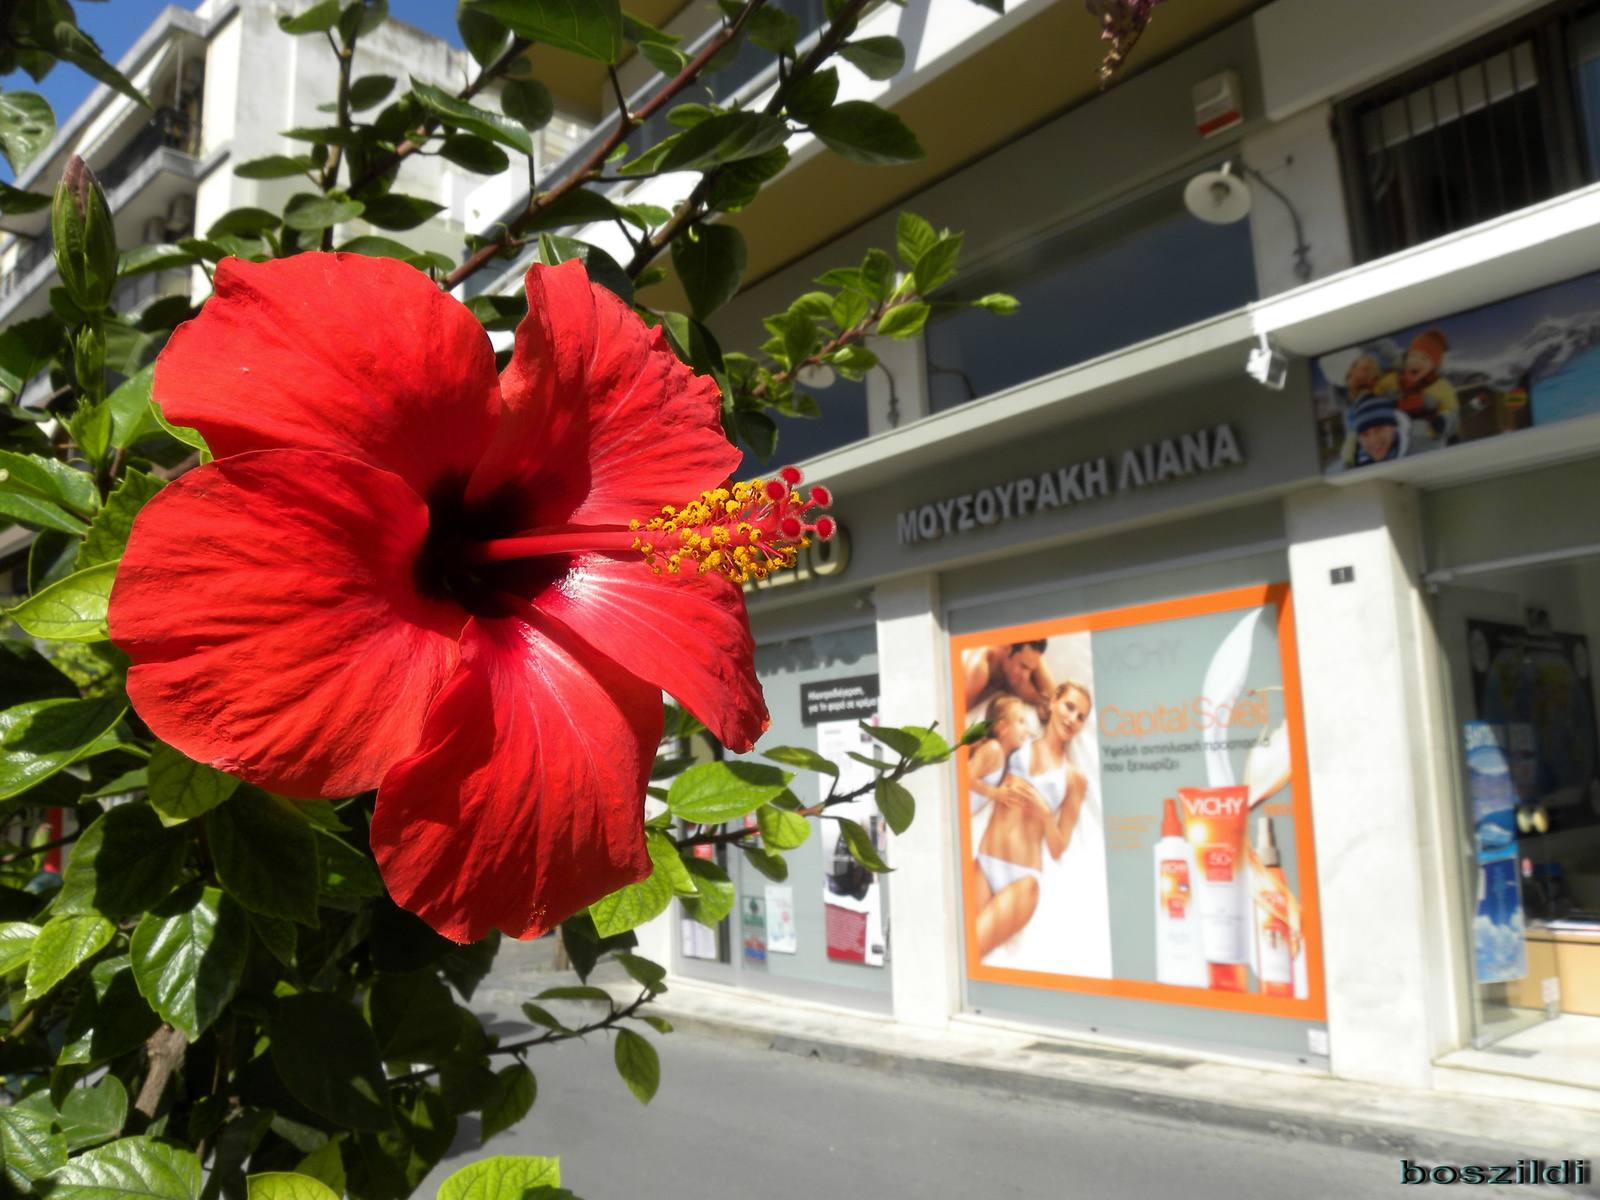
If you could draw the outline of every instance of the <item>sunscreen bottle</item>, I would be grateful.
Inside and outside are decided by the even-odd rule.
[[[1260,990],[1263,995],[1285,997],[1295,995],[1295,983],[1288,912],[1288,889],[1275,839],[1271,816],[1262,815],[1258,818],[1255,845],[1257,857],[1267,877],[1257,891],[1254,917]]]
[[[1203,948],[1195,887],[1196,869],[1193,849],[1186,839],[1174,799],[1166,799],[1160,839],[1154,849],[1156,893],[1157,982],[1194,987],[1209,987],[1210,976]]]

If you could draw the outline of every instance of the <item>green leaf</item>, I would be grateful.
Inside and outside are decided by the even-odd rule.
[[[904,731],[919,739],[918,749],[913,757],[919,763],[936,763],[945,761],[951,756],[952,751],[947,741],[931,727],[907,726]]]
[[[377,974],[368,993],[367,1011],[381,1058],[385,1061],[440,1063],[452,1053],[460,1037],[461,1018],[450,992],[434,970],[423,969],[402,974]]]
[[[281,223],[281,217],[272,211],[256,207],[243,207],[230,210],[212,224],[205,235],[212,239],[228,236],[255,238],[276,230]]]
[[[13,1106],[0,1109],[0,1158],[3,1162],[6,1191],[14,1196],[30,1196],[40,1194],[33,1186],[35,1181],[66,1165],[68,1158],[65,1138],[54,1130],[51,1118],[43,1114]]]
[[[793,88],[786,103],[787,110],[791,117],[802,124],[807,124],[817,116],[826,112],[833,104],[837,94],[839,83],[837,68],[829,67],[809,75]]]
[[[560,1186],[559,1159],[522,1156],[496,1156],[468,1165],[446,1178],[440,1186],[436,1200],[502,1200],[523,1196],[532,1189]]]
[[[259,913],[248,913],[249,924],[258,939],[273,957],[286,966],[295,965],[298,935],[295,923],[286,919],[266,916]]]
[[[309,156],[270,155],[240,163],[234,169],[234,174],[242,178],[263,180],[283,178],[306,174],[315,168],[315,164]]]
[[[111,922],[95,914],[55,916],[45,923],[35,941],[26,977],[26,1001],[30,1001],[44,994],[67,977],[79,965],[108,945],[115,931]]]
[[[32,497],[0,492],[0,517],[17,522],[29,528],[54,531],[70,535],[75,543],[84,531],[83,523],[56,505]]]
[[[998,315],[1009,315],[1015,312],[1021,306],[1015,297],[1006,294],[995,293],[984,296],[973,302],[974,306],[983,308]]]
[[[740,438],[763,462],[769,462],[776,452],[778,430],[775,421],[764,412],[740,410],[735,415],[736,428]]]
[[[913,269],[913,281],[919,294],[927,296],[954,273],[963,241],[963,234],[944,234],[918,259]]]
[[[47,100],[42,96],[28,91],[9,91],[0,94],[0,151],[11,166],[13,176],[21,175],[38,154],[54,137],[56,130],[55,116]]]
[[[811,130],[832,150],[846,160],[867,165],[896,165],[925,158],[926,153],[910,130],[898,116],[867,101],[854,100],[841,103],[816,116],[808,123]]]
[[[892,870],[883,861],[865,830],[856,822],[846,818],[833,818],[837,821],[850,853],[862,865],[874,872],[882,873]]]
[[[648,959],[632,954],[622,953],[615,956],[617,961],[637,983],[653,993],[665,992],[664,980],[666,975],[666,968]]]
[[[186,861],[189,839],[178,832],[168,830],[148,804],[128,804],[117,806],[92,822],[79,839],[66,863],[63,888],[56,901],[56,912],[98,914],[116,918],[132,916],[159,905],[178,886]]]
[[[51,1104],[49,1092],[38,1092],[18,1102],[16,1107],[32,1110],[54,1121],[65,1139],[69,1153],[105,1143],[120,1134],[127,1117],[128,1098],[126,1089],[117,1078],[107,1075],[91,1088],[72,1088],[57,1108]]]
[[[910,792],[899,783],[881,776],[875,782],[875,796],[878,808],[895,834],[902,834],[910,827],[915,813],[915,801]]]
[[[600,936],[610,936],[630,930],[652,919],[667,908],[674,894],[674,888],[670,875],[662,869],[660,854],[668,853],[675,864],[679,863],[677,852],[669,840],[650,830],[647,836],[647,846],[656,865],[651,875],[639,883],[627,885],[591,905],[588,911]],[[664,841],[667,848],[664,852],[659,846]]]
[[[351,82],[348,97],[351,111],[359,112],[373,107],[388,97],[396,83],[396,77],[383,74],[374,74],[360,77]]]
[[[654,1047],[642,1036],[626,1028],[618,1028],[614,1051],[616,1068],[631,1092],[644,1104],[648,1104],[659,1087],[660,1073],[659,1057]]]
[[[150,413],[165,432],[180,442],[200,450],[203,457],[209,455],[209,448],[203,437],[198,431],[188,427],[175,426],[167,420],[158,403],[151,402]]]
[[[681,900],[685,909],[692,917],[706,926],[714,928],[731,910],[736,899],[734,887],[726,872],[712,860],[686,856],[683,861],[685,867],[694,879],[697,891],[695,897]]]
[[[552,95],[548,87],[536,79],[508,80],[503,86],[501,94],[501,106],[506,116],[522,125],[526,130],[533,131],[543,128],[553,118],[555,109]]]
[[[737,292],[748,264],[748,251],[743,234],[734,226],[723,224],[694,227],[673,240],[671,247],[672,263],[689,301],[694,319],[704,321],[734,297]]]
[[[375,865],[366,855],[333,834],[319,829],[315,834],[319,860],[318,893],[327,900],[357,901],[385,894],[384,884]]]
[[[313,193],[299,193],[291,198],[284,209],[283,224],[288,228],[309,232],[317,232],[334,225],[352,220],[364,214],[365,206],[361,201],[351,199],[335,191],[325,196]]]
[[[296,16],[279,16],[278,23],[281,30],[292,35],[300,35],[331,31],[338,22],[342,7],[341,0],[323,0]]]
[[[136,514],[164,485],[163,480],[130,467],[95,517],[75,560],[75,569],[81,572],[91,567],[115,563],[123,556]],[[148,413],[148,389],[143,402],[143,412]]]
[[[165,825],[177,824],[201,815],[224,802],[239,785],[240,780],[209,766],[195,762],[165,743],[158,743],[151,753],[148,780],[151,806]]]
[[[497,175],[509,169],[510,161],[505,152],[489,140],[470,133],[457,133],[446,137],[440,145],[438,153],[448,160],[472,172],[485,175]]]
[[[470,1000],[476,988],[491,970],[501,944],[502,936],[499,930],[492,930],[485,937],[474,943],[453,946],[439,961],[439,966],[446,978],[466,1000]]]
[[[789,135],[788,125],[778,116],[756,112],[741,111],[710,117],[673,139],[670,150],[664,154],[654,169],[659,171],[700,170],[725,163],[756,157],[784,144]]]
[[[112,445],[124,450],[160,427],[151,410],[151,398],[153,378],[153,364],[149,364],[123,382],[108,397],[107,406],[112,418]],[[159,480],[152,488],[146,488],[150,495],[160,486]],[[143,476],[147,481],[153,477]]]
[[[14,704],[47,699],[78,699],[79,688],[28,643],[12,638],[0,638],[0,694]]]
[[[485,1108],[481,1118],[480,1144],[486,1143],[492,1136],[514,1126],[524,1118],[534,1105],[537,1095],[537,1083],[535,1075],[524,1063],[513,1063],[496,1072],[501,1084],[501,1099]]]
[[[774,807],[770,804],[761,806],[756,812],[759,832],[764,843],[773,850],[791,850],[807,842],[811,832],[811,823],[799,814]]]
[[[54,1200],[199,1200],[202,1181],[200,1160],[191,1152],[148,1137],[128,1137],[88,1151],[48,1175],[48,1195]]]
[[[63,1046],[58,1062],[63,1065],[97,1066],[138,1047],[161,1025],[161,1019],[140,994],[129,956],[120,955],[97,963],[91,969],[88,986],[80,987],[77,1001],[66,1023]]]
[[[49,365],[52,360],[66,346],[66,330],[59,318],[52,314],[14,323],[0,332],[0,386],[14,393],[20,393],[32,377]],[[11,466],[9,453],[0,463],[0,470]],[[41,463],[55,463],[53,459],[29,459]],[[56,464],[60,470],[71,470],[63,464]]]
[[[838,53],[870,79],[880,81],[891,79],[903,69],[905,62],[905,49],[900,40],[892,36],[882,36],[844,42]]]
[[[347,1184],[347,1177],[342,1161],[339,1140],[331,1139],[321,1147],[302,1158],[296,1168],[296,1174],[309,1176],[321,1182],[331,1190],[336,1198],[344,1195]]]
[[[476,0],[467,7],[498,20],[519,36],[611,65],[618,63],[624,48],[623,21],[619,0]]]
[[[319,863],[316,835],[291,802],[270,795],[251,785],[240,786],[228,802],[205,813],[205,824],[218,879],[226,891],[249,910],[316,925]]]
[[[902,758],[915,758],[923,747],[923,731],[913,731],[894,727],[872,725],[864,721],[858,721],[859,728],[870,737],[890,748]]]
[[[92,476],[51,458],[0,451],[0,492],[29,496],[48,501],[86,520],[91,518],[101,503]],[[18,383],[18,390],[25,383],[25,379]]]
[[[121,255],[119,259],[118,270],[118,279],[126,279],[149,273],[194,265],[200,259],[195,254],[177,245],[166,243],[153,243],[140,246]]]
[[[0,214],[11,215],[20,215],[36,212],[49,207],[52,198],[46,194],[19,189],[8,183],[0,182]]]
[[[402,231],[415,228],[443,210],[443,205],[422,198],[396,193],[389,193],[384,195],[371,197],[364,200],[365,210],[362,215],[367,222],[379,228],[395,231]]]
[[[898,304],[886,312],[879,320],[876,331],[877,335],[898,339],[904,339],[919,336],[931,311],[929,304],[919,301]]]
[[[325,1183],[307,1174],[296,1172],[268,1172],[249,1176],[247,1180],[247,1200],[340,1200],[340,1193],[333,1190]]]
[[[633,283],[617,262],[603,249],[577,239],[544,233],[539,236],[540,261],[549,267],[574,258],[582,262],[591,281],[612,291],[630,305],[633,299]]]
[[[575,188],[541,210],[528,227],[529,233],[614,219],[622,212],[614,203],[600,193],[581,188]]]
[[[393,1128],[395,1119],[374,1033],[351,1004],[329,993],[304,992],[280,999],[268,1026],[272,1059],[283,1082],[295,1099],[322,1117],[353,1129],[381,1132]]]
[[[101,744],[126,711],[125,700],[119,696],[106,696],[85,700],[45,700],[28,703],[0,712],[0,800],[19,795],[75,761],[111,747]]]
[[[747,862],[763,875],[776,882],[784,882],[788,876],[788,868],[786,860],[780,855],[752,847],[745,847],[744,852]]]
[[[205,887],[197,880],[142,917],[131,939],[130,951],[133,973],[142,996],[162,1018],[193,1041],[214,1022],[233,995],[243,975],[248,946],[248,923],[244,911],[217,888]]]
[[[749,38],[754,44],[775,53],[794,57],[796,40],[801,36],[802,26],[799,18],[776,7],[766,7],[755,11],[749,19],[746,27]]]
[[[411,80],[413,94],[447,126],[461,129],[502,144],[525,155],[532,154],[532,141],[528,129],[515,119],[458,100],[445,91],[417,79],[413,76]]]
[[[0,922],[0,975],[6,975],[26,965],[31,957],[33,946],[39,932],[39,926],[21,921]]]
[[[763,751],[761,756],[776,762],[837,777],[839,773],[837,765],[816,752],[806,748],[786,746],[780,746]]]
[[[614,1005],[613,1000],[609,993],[599,987],[567,985],[543,989],[536,998],[542,1000],[593,1001]]]
[[[939,240],[939,235],[928,221],[915,214],[904,211],[897,217],[896,238],[896,251],[902,263],[909,269],[914,268],[921,259]]]
[[[465,0],[461,0],[457,7],[457,26],[462,38],[462,43],[480,66],[489,66],[498,59],[503,52],[509,39],[509,32],[502,23],[476,10]]]
[[[81,570],[47,587],[7,612],[28,634],[49,640],[75,642],[97,642],[107,640],[106,616],[110,592],[116,576],[117,562],[106,562]]]
[[[700,763],[685,771],[674,780],[669,791],[668,805],[674,815],[696,824],[717,824],[738,818],[753,811],[783,792],[793,778],[793,774],[764,764],[742,761]]]

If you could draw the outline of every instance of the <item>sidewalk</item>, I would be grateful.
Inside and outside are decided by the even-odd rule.
[[[1592,1180],[1600,1171],[1600,1122],[1593,1111],[1504,1099],[1407,1089],[1338,1080],[1321,1075],[1098,1045],[958,1017],[937,1028],[912,1026],[881,1017],[674,979],[651,1010],[670,1019],[679,1032],[736,1039],[766,1048],[953,1085],[1092,1105],[1199,1124],[1226,1126],[1366,1150],[1427,1163],[1514,1163],[1520,1158],[1587,1159]],[[553,942],[505,943],[494,972],[474,999],[505,1005],[509,1010],[541,989],[567,981],[571,973],[550,971]],[[631,1001],[638,989],[620,973],[602,968],[591,981]],[[1600,1197],[1600,1182],[1568,1191]]]

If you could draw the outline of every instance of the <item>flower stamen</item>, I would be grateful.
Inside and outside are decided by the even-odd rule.
[[[772,571],[794,566],[798,551],[809,545],[811,534],[825,541],[834,535],[834,519],[810,510],[828,507],[832,498],[825,487],[813,487],[804,499],[795,489],[804,476],[792,465],[770,480],[754,479],[703,493],[699,499],[644,523],[630,523],[639,535],[631,548],[638,550],[656,573],[676,574],[693,564],[697,574],[718,573],[737,583],[766,578]]]

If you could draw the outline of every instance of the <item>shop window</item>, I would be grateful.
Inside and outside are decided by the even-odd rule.
[[[969,300],[993,292],[1011,293],[1022,303],[1016,314],[1001,317],[981,309],[962,308],[928,326],[925,340],[930,410],[941,411],[1248,304],[1258,297],[1249,222],[1212,226],[1190,216],[1183,207],[1180,188],[1174,185],[1025,248],[1005,262],[962,279],[949,296]]]
[[[1351,100],[1337,110],[1338,135],[1343,155],[1357,260],[1374,259],[1554,197],[1600,177],[1600,12],[1592,0],[1561,5],[1468,45]]]

